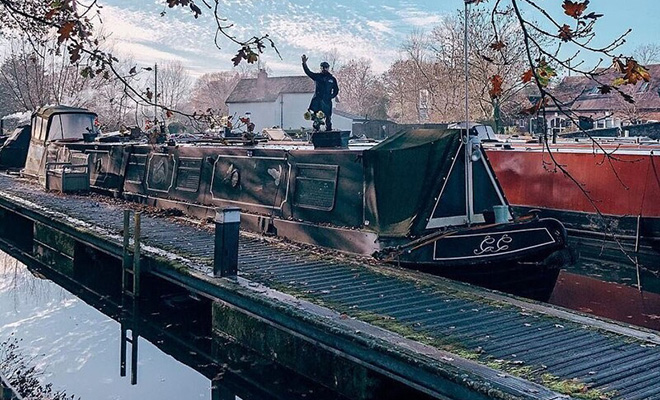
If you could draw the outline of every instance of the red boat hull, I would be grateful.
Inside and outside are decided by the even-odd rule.
[[[509,149],[497,148],[487,149],[487,155],[506,196],[515,211],[526,212],[532,209],[540,209],[542,216],[556,218],[562,221],[573,238],[607,239],[618,238],[611,246],[624,249],[631,255],[647,260],[644,264],[655,270],[660,269],[657,262],[660,250],[660,146],[607,146],[607,150],[614,151],[612,157],[605,157],[601,151],[594,151],[591,145],[559,145],[552,147],[552,154],[537,145],[524,145],[519,149]],[[555,161],[571,175],[565,174],[555,165]]]
[[[627,216],[660,217],[660,149],[643,151],[626,151],[622,148],[614,152],[612,159],[583,147],[558,147],[553,149],[552,157],[572,176],[570,177],[554,167],[550,153],[537,150],[488,150],[488,156],[510,203],[516,205],[591,213],[600,213],[613,216]]]

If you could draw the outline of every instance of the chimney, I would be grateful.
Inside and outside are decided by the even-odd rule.
[[[268,78],[268,75],[265,69],[259,69],[257,77],[257,89],[260,94],[265,95],[266,87],[266,82]]]

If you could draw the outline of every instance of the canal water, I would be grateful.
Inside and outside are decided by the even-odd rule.
[[[632,325],[660,331],[660,278],[657,272],[645,267],[638,269],[625,254],[617,250],[604,250],[593,247],[581,250],[576,263],[561,271],[557,283],[549,300],[550,303],[586,313],[608,318]]]
[[[251,353],[228,341],[219,343],[210,337],[210,327],[195,323],[196,307],[206,308],[198,300],[182,294],[174,294],[161,298],[160,307],[142,310],[143,316],[135,326],[138,335],[144,334],[150,338],[137,337],[137,364],[132,366],[131,343],[127,343],[126,374],[121,377],[120,370],[122,330],[121,310],[110,301],[111,296],[102,294],[81,298],[41,275],[43,271],[29,270],[24,264],[0,250],[0,343],[0,363],[5,374],[14,367],[6,364],[9,346],[14,345],[19,360],[38,371],[36,377],[45,384],[51,383],[56,391],[65,390],[67,395],[82,399],[108,400],[113,399],[207,399],[220,400],[240,398],[335,399],[342,397]],[[180,316],[168,304],[183,310]],[[211,361],[207,355],[213,352],[217,359]]]
[[[202,399],[209,398],[210,384],[208,379],[193,369],[177,362],[148,341],[140,338],[138,344],[140,358],[138,363],[140,380],[158,383],[154,385],[131,385],[130,379],[119,377],[120,345],[120,324],[51,281],[34,276],[24,265],[5,253],[0,252],[0,337],[5,339],[13,337],[20,341],[18,348],[24,358],[29,360],[43,375],[39,378],[46,382],[53,383],[56,388],[66,388],[67,393],[86,399],[116,399],[179,398]]]

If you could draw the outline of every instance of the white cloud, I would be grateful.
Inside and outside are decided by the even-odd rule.
[[[228,24],[235,23],[235,27],[230,30],[231,34],[241,38],[268,33],[275,42],[282,55],[282,60],[268,46],[263,56],[267,66],[276,74],[299,74],[299,55],[306,52],[312,59],[334,49],[341,59],[364,58],[372,60],[373,69],[377,72],[384,72],[397,57],[400,46],[411,29],[422,27],[429,28],[441,20],[441,16],[424,10],[430,8],[408,3],[395,7],[378,4],[358,4],[343,0],[328,3],[320,0],[293,0],[285,2],[278,0],[219,0],[220,9]],[[205,10],[200,20],[194,20],[187,9],[167,9],[167,17],[161,18],[157,12],[162,3],[154,0],[155,4],[134,4],[131,8],[107,6],[103,9],[105,25],[111,28],[119,50],[132,54],[139,63],[152,63],[156,60],[181,60],[192,74],[197,76],[207,72],[232,69],[231,59],[238,46],[225,39],[221,40],[222,51],[218,50],[213,43],[215,29],[210,11]]]
[[[392,27],[391,28],[391,23],[387,21],[368,21],[367,20],[366,25],[374,29],[375,31],[388,34],[393,34],[395,33]]]
[[[412,7],[407,7],[394,12],[402,19],[402,25],[407,25],[415,27],[426,28],[430,29],[435,25],[441,22],[443,17],[441,14],[429,12]]]

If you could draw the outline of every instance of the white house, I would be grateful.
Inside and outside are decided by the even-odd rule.
[[[226,100],[230,113],[236,119],[249,113],[251,120],[255,125],[255,131],[259,132],[266,128],[280,127],[285,130],[296,130],[302,127],[311,128],[311,121],[305,120],[303,116],[309,105],[315,89],[315,84],[313,80],[306,76],[269,77],[265,70],[260,70],[257,78],[243,79],[238,83]],[[351,130],[353,119],[344,115],[336,114],[333,109],[333,129],[342,130]],[[341,81],[339,83],[341,94]]]

